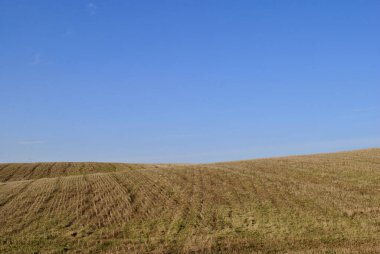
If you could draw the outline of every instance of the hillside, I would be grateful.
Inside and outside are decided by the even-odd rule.
[[[280,252],[309,253],[334,251],[339,253],[362,252],[380,252],[380,149],[368,149],[349,152],[286,157],[210,164],[185,165],[165,164],[160,165],[101,163],[56,163],[0,164],[0,253],[97,253],[157,253],[218,252],[229,253]]]

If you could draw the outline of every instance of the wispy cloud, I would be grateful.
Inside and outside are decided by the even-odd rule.
[[[21,145],[30,145],[39,144],[43,144],[47,142],[46,140],[21,140],[23,141],[19,141],[18,144]]]
[[[90,12],[90,15],[94,15],[96,12],[98,8],[97,5],[96,5],[92,2],[91,2],[87,4],[86,9],[89,14]]]
[[[33,61],[30,63],[33,65],[37,65],[41,63],[41,57],[40,53],[35,53],[33,57]]]

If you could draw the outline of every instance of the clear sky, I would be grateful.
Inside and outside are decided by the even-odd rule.
[[[0,0],[0,162],[40,161],[109,161],[132,162],[210,162],[304,153],[323,152],[380,146],[380,0],[360,0],[238,0],[126,0],[100,1]]]

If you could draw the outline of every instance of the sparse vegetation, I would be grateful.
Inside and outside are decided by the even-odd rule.
[[[195,252],[212,253],[292,252],[297,253],[342,253],[361,252],[380,253],[380,148],[349,152],[287,157],[223,163],[191,165],[162,165],[95,163],[58,163],[0,164],[0,253],[97,253],[191,253]]]

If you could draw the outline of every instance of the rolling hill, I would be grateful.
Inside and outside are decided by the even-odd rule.
[[[265,253],[272,252],[307,253],[324,253],[380,252],[380,148],[357,151],[206,164],[156,164],[87,163],[0,163],[0,253],[199,253]]]

